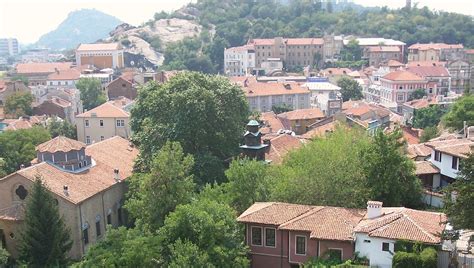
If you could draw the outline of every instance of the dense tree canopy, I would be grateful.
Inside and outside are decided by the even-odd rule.
[[[419,88],[420,89],[416,89],[412,94],[411,93],[408,99],[408,101],[419,99],[421,99],[426,96],[427,96],[426,90]]]
[[[43,184],[39,176],[34,183],[27,204],[25,214],[24,228],[22,231],[20,249],[20,260],[29,266],[34,267],[48,267],[52,266],[59,267],[65,267],[68,262],[68,253],[72,246],[72,241],[70,238],[70,231],[65,225],[64,221],[59,213],[58,207],[55,202],[49,191]]]
[[[30,115],[31,115],[33,111],[32,104],[34,100],[34,99],[33,95],[29,92],[19,92],[11,95],[7,97],[5,101],[4,112],[16,118],[21,116]]]
[[[413,127],[418,128],[422,128],[422,129],[430,127],[435,127],[440,123],[442,116],[448,111],[444,108],[443,108],[439,105],[432,105],[428,107],[415,110],[413,118]]]
[[[443,120],[446,126],[454,129],[459,130],[463,128],[465,121],[469,127],[474,125],[474,94],[469,94],[464,96],[457,100],[448,113],[444,116]]]
[[[131,112],[131,126],[134,133],[133,140],[140,148],[141,168],[147,169],[152,155],[158,151],[168,140],[180,142],[185,153],[193,154],[195,160],[194,173],[199,184],[221,180],[223,176],[223,161],[236,153],[249,113],[248,105],[241,89],[237,86],[230,83],[226,78],[218,76],[210,76],[193,72],[185,72],[177,75],[164,84],[149,84],[140,90],[139,95]]]
[[[48,123],[47,128],[52,138],[59,136],[64,136],[72,139],[76,139],[77,135],[76,126],[73,125],[67,121],[56,117],[53,117]]]
[[[0,133],[0,158],[3,158],[4,162],[3,170],[7,173],[11,173],[19,169],[23,163],[26,167],[36,156],[35,147],[39,144],[44,142],[50,139],[50,135],[47,130],[42,127],[35,127],[28,129],[22,129],[14,131],[10,130]]]
[[[88,110],[92,109],[102,104],[106,101],[106,97],[104,91],[103,93],[102,86],[100,80],[93,78],[82,78],[76,83],[76,87],[80,90],[80,96],[83,103],[83,107]]]
[[[362,88],[358,82],[348,77],[342,77],[337,81],[337,85],[341,88],[341,92],[343,101],[354,100],[359,100],[363,98],[362,92]]]

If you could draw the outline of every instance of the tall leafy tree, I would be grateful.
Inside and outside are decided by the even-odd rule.
[[[26,208],[25,214],[24,229],[21,236],[20,253],[20,260],[32,267],[48,267],[53,266],[60,267],[68,265],[68,253],[72,246],[72,241],[70,238],[70,230],[66,227],[52,196],[42,182],[39,176],[33,184]]]
[[[36,157],[35,145],[36,146],[50,139],[50,135],[46,129],[39,126],[37,126],[29,129],[9,130],[0,133],[0,158],[3,158],[4,162],[3,170],[7,173],[11,173],[19,169],[22,164],[28,167],[29,163]]]
[[[439,132],[437,127],[435,126],[431,127],[428,127],[424,129],[420,137],[420,141],[421,143],[426,142],[434,138],[439,136]]]
[[[147,230],[156,231],[163,223],[167,215],[174,210],[177,205],[189,203],[194,195],[195,186],[192,175],[190,173],[194,163],[192,155],[185,155],[182,148],[178,142],[167,142],[153,159],[150,172],[146,174],[136,174],[130,180],[130,190],[128,193],[129,197],[125,206],[133,217],[139,221]]]
[[[70,123],[65,120],[62,120],[56,117],[53,117],[49,123],[48,122],[47,128],[52,138],[59,136],[64,136],[73,139],[77,139],[77,134],[76,127]]]
[[[348,44],[342,49],[341,54],[341,59],[345,61],[360,61],[362,56],[362,49],[359,45],[358,41],[354,39],[353,39],[348,42]]]
[[[163,264],[165,267],[179,260],[172,256],[179,256],[179,259],[183,259],[183,249],[179,250],[175,247],[184,247],[198,253],[198,260],[201,262],[206,259],[208,264],[215,267],[248,267],[249,262],[246,256],[248,250],[244,245],[243,237],[241,233],[241,228],[235,220],[236,214],[228,205],[205,199],[201,199],[190,204],[178,206],[175,211],[168,216],[163,227],[159,231],[158,235],[161,247],[160,250]],[[184,244],[177,241],[188,241]],[[182,263],[187,263],[185,258]],[[167,245],[174,245],[172,248]]]
[[[346,77],[342,77],[337,81],[337,85],[341,88],[341,92],[343,100],[343,101],[354,100],[359,100],[363,98],[362,92],[362,88],[359,84],[358,82],[353,79]]]
[[[460,167],[460,171],[458,176],[453,184],[446,188],[445,203],[445,209],[450,221],[456,229],[474,229],[474,154],[473,152],[465,159],[461,160]],[[456,196],[454,199],[452,195]]]
[[[139,167],[147,169],[152,155],[158,151],[168,140],[180,142],[184,152],[194,155],[196,164],[193,171],[199,177],[195,178],[202,183],[222,180],[222,177],[209,177],[203,172],[209,168],[216,169],[223,168],[223,161],[237,152],[239,143],[249,114],[248,104],[240,87],[230,83],[228,79],[220,76],[211,76],[193,72],[183,72],[173,77],[166,83],[159,85],[150,83],[140,90],[139,95],[131,112],[131,126],[134,134],[132,138],[141,150]],[[215,170],[210,174],[223,174],[223,170]]]
[[[463,128],[464,122],[466,122],[468,126],[474,126],[474,94],[469,94],[457,100],[450,110],[445,116],[443,120],[446,126],[454,129],[459,130]]]
[[[29,92],[17,92],[7,97],[5,101],[5,105],[4,107],[5,113],[11,115],[15,117],[23,116],[27,115],[31,115],[33,111],[32,104],[34,100],[34,99],[33,95]]]
[[[83,103],[83,107],[88,110],[92,109],[102,104],[106,101],[106,97],[104,91],[102,90],[102,86],[100,80],[93,78],[82,78],[76,83],[76,87],[80,90],[80,96]]]
[[[404,155],[402,150],[404,145],[400,129],[386,135],[381,129],[375,133],[372,143],[362,153],[361,157],[363,161],[362,165],[367,177],[366,186],[370,191],[369,196],[372,200],[382,201],[385,206],[398,206],[402,205],[410,207],[416,207],[420,205],[421,199],[421,185],[419,180],[414,173],[414,163]]]
[[[408,101],[419,99],[421,99],[425,96],[427,96],[427,94],[425,90],[420,88],[418,89],[417,89],[411,94],[410,95],[408,99]]]
[[[433,105],[425,108],[417,109],[414,114],[413,121],[413,127],[418,128],[423,128],[436,127],[439,123],[441,120],[443,116],[447,111],[445,109],[438,105]]]

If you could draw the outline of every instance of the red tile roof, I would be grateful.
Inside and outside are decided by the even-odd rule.
[[[240,215],[237,219],[238,222],[247,223],[256,223],[274,225],[279,225],[287,222],[292,219],[299,216],[313,208],[312,206],[283,203],[273,202],[262,202],[264,203],[257,202]]]
[[[292,82],[271,82],[267,83],[261,82],[257,82],[255,77],[231,77],[230,80],[240,86],[244,92],[247,97],[262,96],[278,95],[297,94],[308,94],[311,92],[300,83]],[[247,86],[244,85],[247,83]],[[244,81],[247,80],[247,82]]]
[[[392,67],[399,67],[404,65],[404,64],[396,60],[391,59],[391,60],[388,61],[387,66]]]
[[[283,42],[284,42],[288,45],[320,45],[324,44],[324,40],[321,38],[289,38],[285,39],[284,37]],[[264,45],[271,46],[275,44],[275,39],[253,39],[248,42],[248,44],[259,45]]]
[[[369,52],[373,53],[373,52],[377,53],[378,52],[400,52],[400,48],[397,46],[375,46],[373,47],[369,47]]]
[[[70,68],[72,69],[60,70],[56,71],[48,75],[48,80],[79,80],[81,74],[80,71],[74,68]]]
[[[352,70],[347,68],[327,68],[321,71],[321,73],[325,76],[330,76],[343,75],[347,75],[352,72]]]
[[[309,108],[307,109],[299,109],[279,114],[278,113],[278,117],[284,118],[290,120],[297,120],[318,119],[323,118],[325,117],[322,111],[318,108]]]
[[[274,112],[265,112],[260,115],[260,121],[264,122],[263,123],[263,127],[259,129],[261,130],[260,131],[263,135],[276,132],[281,129],[285,129],[284,125]]]
[[[254,45],[242,45],[244,46],[231,47],[225,50],[232,51],[242,51],[253,50],[255,49]]]
[[[417,109],[425,108],[431,105],[436,104],[438,103],[437,98],[433,98],[435,97],[431,98],[425,98],[413,100],[408,102],[404,103],[404,105]]]
[[[17,73],[22,74],[26,74],[41,73],[39,74],[48,73],[53,73],[57,70],[67,70],[71,68],[72,62],[56,62],[52,63],[19,63],[16,67]]]
[[[286,155],[292,150],[300,148],[303,144],[301,140],[294,136],[287,134],[281,134],[278,136],[270,139],[270,148],[266,154],[265,159],[270,161],[274,164],[280,164],[283,160]]]
[[[446,62],[438,61],[412,61],[407,63],[407,67],[424,66],[446,66]]]
[[[303,133],[302,138],[307,139],[311,139],[320,137],[324,137],[326,134],[334,131],[338,125],[340,125],[337,121],[331,120],[332,121],[327,121],[327,123],[315,127],[304,134]]]
[[[116,106],[112,103],[111,102],[107,102],[95,108],[83,113],[76,116],[76,117],[81,118],[100,117],[98,118],[111,117],[116,117],[118,118],[129,117],[128,113],[122,109]]]
[[[438,151],[451,155],[462,158],[466,158],[472,150],[474,146],[474,142],[472,139],[462,138],[460,139],[435,140],[432,140],[425,143],[425,145]]]
[[[87,146],[83,143],[79,141],[75,140],[62,136],[58,136],[56,137],[37,146],[36,145],[36,150],[40,152],[47,152],[54,153],[59,151],[63,152],[67,152],[73,150],[79,150],[86,147]]]
[[[36,125],[40,125],[45,122],[46,118],[45,116],[31,116],[27,117],[22,117],[18,119],[6,119],[0,122],[6,123],[8,126],[3,130],[10,130],[27,129],[31,128]]]
[[[448,71],[445,67],[441,66],[411,66],[413,67],[408,67],[406,70],[419,76],[424,77],[449,77],[450,75]]]
[[[413,73],[407,71],[401,70],[397,71],[391,72],[382,77],[384,78],[383,79],[395,81],[425,81],[425,79]]]
[[[427,156],[431,155],[432,149],[423,143],[419,144],[412,144],[408,145],[407,150],[407,155],[411,158],[413,159],[417,157],[429,157]]]
[[[464,48],[462,44],[454,44],[436,43],[432,43],[430,44],[414,44],[412,45],[407,49],[429,50],[430,49],[438,50],[443,49],[460,49]]]
[[[98,43],[96,44],[80,44],[76,50],[80,52],[83,51],[110,51],[123,49],[119,43]]]
[[[429,161],[416,161],[415,164],[416,169],[415,173],[416,175],[433,174],[437,174],[441,171]]]

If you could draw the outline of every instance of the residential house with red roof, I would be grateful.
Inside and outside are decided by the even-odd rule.
[[[47,80],[47,86],[55,86],[68,87],[75,88],[75,84],[80,78],[81,73],[78,69],[74,68],[70,68],[70,69],[63,70],[59,70],[59,69],[52,73],[48,75]]]
[[[299,109],[279,114],[277,114],[286,129],[293,131],[298,135],[303,134],[307,132],[307,127],[312,124],[316,122],[325,118],[325,116],[322,111],[318,108],[310,108],[306,109]]]
[[[408,61],[451,61],[461,59],[463,59],[465,55],[464,48],[462,44],[456,44],[434,43],[429,43],[421,44],[417,43],[412,45],[408,49]]]
[[[451,76],[447,68],[442,66],[413,66],[408,68],[407,66],[406,71],[413,73],[423,78],[432,83],[436,83],[436,87],[437,91],[433,94],[439,95],[437,94],[447,94],[451,89]]]
[[[441,213],[428,212],[409,209],[402,207],[382,208],[382,202],[368,201],[367,210],[343,208],[339,207],[302,205],[274,202],[256,202],[238,217],[237,221],[245,225],[245,240],[250,249],[251,267],[298,267],[314,257],[324,258],[330,254],[344,260],[351,259],[356,251],[360,256],[368,257],[370,266],[385,267],[391,267],[395,241],[406,240],[425,244],[438,245],[442,242],[439,236],[445,227],[446,216]]]
[[[371,66],[378,67],[382,64],[386,63],[391,60],[395,60],[400,62],[403,61],[403,55],[399,46],[389,46],[381,45],[379,46],[373,46],[367,47],[365,53],[368,59],[370,67]]]
[[[49,75],[58,71],[62,71],[69,70],[72,66],[72,62],[52,62],[50,63],[20,63],[16,65],[16,74],[28,78],[29,86],[37,86],[41,85],[46,86]]]
[[[56,116],[68,121],[72,123],[74,122],[74,116],[76,115],[75,111],[71,102],[60,97],[53,96],[49,96],[48,98],[40,103],[33,107],[33,114],[40,116],[44,115],[49,116]]]
[[[79,141],[83,142],[86,144],[92,144],[115,136],[119,136],[126,139],[129,139],[131,135],[130,120],[130,114],[121,107],[114,105],[114,101],[110,101],[76,116],[77,137]]]
[[[109,225],[117,227],[126,223],[126,216],[122,208],[127,188],[124,181],[132,175],[133,163],[138,154],[138,150],[130,146],[129,141],[120,137],[115,137],[87,146],[83,143],[78,141],[59,136],[36,147],[36,161],[32,166],[21,169],[5,177],[0,179],[0,244],[16,259],[19,254],[19,243],[21,236],[21,230],[24,226],[26,203],[29,199],[32,186],[36,179],[41,179],[54,199],[68,229],[73,243],[68,257],[77,260],[84,256],[90,246],[103,238]]]
[[[118,77],[107,85],[105,88],[107,95],[109,100],[113,100],[118,98],[123,97],[127,98],[131,100],[135,99],[137,96],[137,90],[134,84],[133,78],[131,81],[126,79],[123,77]]]
[[[92,65],[100,69],[110,68],[112,69],[121,68],[125,68],[124,61],[124,52],[122,46],[118,43],[99,43],[95,44],[80,44],[76,50],[76,62],[77,66],[86,65]]]

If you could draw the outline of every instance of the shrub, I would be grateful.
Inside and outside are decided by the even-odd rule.
[[[420,258],[422,266],[420,267],[425,268],[436,268],[437,266],[437,251],[433,248],[425,248],[420,254]]]
[[[420,256],[414,253],[401,252],[397,252],[393,257],[392,264],[393,262],[393,268],[418,268],[422,267]]]

